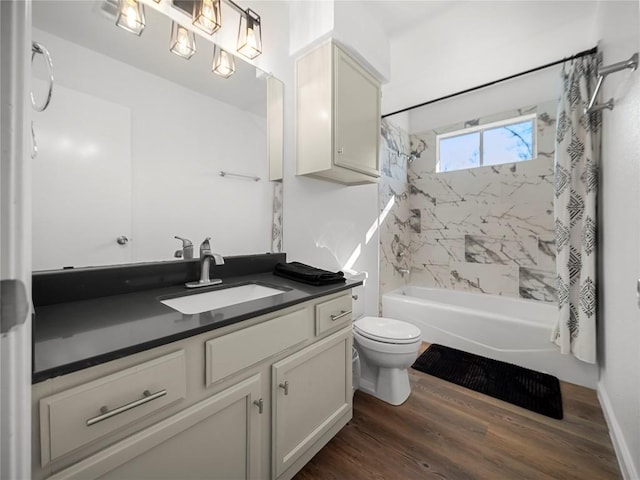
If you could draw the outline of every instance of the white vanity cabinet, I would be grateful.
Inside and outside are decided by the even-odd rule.
[[[297,138],[297,174],[311,176],[349,185],[377,182],[380,175],[378,154],[380,137],[380,82],[341,47],[331,42],[327,42],[299,59],[296,64]]]
[[[352,405],[351,353],[352,337],[350,326],[274,364],[272,368],[273,422],[273,478],[291,478],[313,455],[307,455],[311,446],[334,428],[338,420],[351,413]]]
[[[352,409],[350,290],[330,295],[136,354],[38,383],[33,386],[33,479],[83,479],[179,478],[242,479],[290,478],[351,419]],[[291,386],[286,392],[279,384]]]
[[[259,403],[261,388],[260,376],[256,375],[231,387],[121,441],[49,477],[56,480],[69,479],[165,479],[170,480],[194,478],[247,479],[262,478],[260,468],[260,438]]]

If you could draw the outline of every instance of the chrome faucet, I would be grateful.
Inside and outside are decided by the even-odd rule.
[[[193,246],[192,242],[188,239],[177,236],[173,237],[182,241],[182,249],[176,250],[173,256],[177,258],[192,259],[193,257]]]
[[[210,265],[212,258],[215,265],[221,265],[225,263],[222,255],[211,252],[210,241],[211,237],[207,237],[200,246],[200,263],[201,273],[199,281],[188,282],[185,284],[187,288],[196,288],[223,283],[221,279],[210,279]]]

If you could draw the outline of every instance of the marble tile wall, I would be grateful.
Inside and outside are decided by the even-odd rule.
[[[380,283],[381,294],[392,290],[408,283],[411,259],[411,234],[420,228],[420,209],[410,210],[409,203],[410,197],[407,180],[407,171],[409,155],[409,134],[399,127],[383,119],[381,123],[381,135],[380,154],[381,176],[379,184],[379,193]]]
[[[283,228],[283,186],[282,182],[272,182],[274,191],[273,200],[272,232],[272,252],[277,253],[282,252]]]
[[[382,126],[383,147],[382,152],[383,175],[380,184],[381,212],[393,191],[401,197],[393,206],[381,232],[381,294],[404,283],[521,297],[548,302],[556,301],[555,284],[555,238],[553,216],[553,165],[556,101],[470,121],[410,136],[387,119]],[[537,158],[529,161],[448,172],[436,173],[436,134],[461,128],[470,124],[482,124],[537,111]],[[409,248],[409,256],[393,257],[393,241]],[[411,275],[398,278],[399,269],[408,267]],[[415,161],[402,163],[400,157],[415,156]],[[402,168],[406,168],[406,184],[401,185]]]

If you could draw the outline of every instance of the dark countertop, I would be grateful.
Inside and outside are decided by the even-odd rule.
[[[69,373],[242,321],[250,318],[269,313],[323,296],[351,289],[363,282],[351,280],[341,283],[322,286],[313,286],[276,276],[269,272],[224,277],[222,285],[187,290],[183,284],[83,299],[44,305],[36,305],[33,332],[33,369],[32,382],[37,383],[53,377]],[[280,294],[222,308],[215,311],[189,315],[183,314],[159,302],[167,297],[201,293],[249,282],[256,282],[287,290]]]

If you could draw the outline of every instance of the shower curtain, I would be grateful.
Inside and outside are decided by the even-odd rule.
[[[588,363],[595,363],[596,359],[596,200],[600,149],[601,111],[584,115],[584,110],[595,87],[597,60],[593,55],[574,60],[564,67],[562,72],[563,88],[558,109],[556,132],[555,167],[555,194],[554,209],[557,257],[557,286],[559,311],[556,325],[552,334],[552,341],[559,345],[562,353],[571,354]]]

